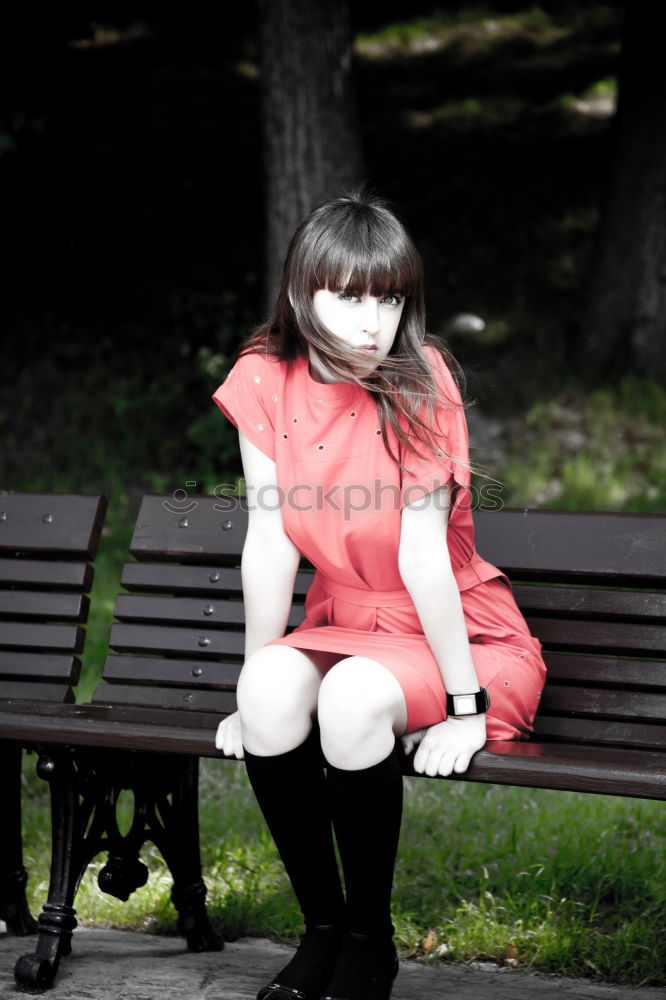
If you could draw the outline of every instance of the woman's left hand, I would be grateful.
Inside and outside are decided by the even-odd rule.
[[[402,744],[407,754],[418,745],[413,763],[414,771],[433,777],[437,775],[448,776],[453,772],[462,773],[466,771],[474,754],[483,747],[486,741],[486,726],[485,713],[471,716],[457,717],[449,717],[445,721],[402,737]]]

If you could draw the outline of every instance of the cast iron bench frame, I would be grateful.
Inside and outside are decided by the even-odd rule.
[[[189,947],[201,950],[223,947],[208,923],[199,857],[197,783],[199,757],[219,757],[212,739],[221,716],[235,709],[234,690],[243,655],[243,609],[239,562],[247,521],[247,511],[233,498],[193,497],[180,507],[170,498],[149,495],[143,499],[129,550],[136,560],[125,565],[120,582],[127,592],[118,595],[103,678],[88,706],[17,702],[0,713],[0,735],[39,752],[38,771],[50,783],[54,829],[52,878],[36,953],[19,959],[15,972],[19,988],[39,992],[53,983],[60,957],[70,951],[76,888],[89,859],[106,849],[110,858],[100,877],[101,887],[124,899],[148,876],[137,854],[146,839],[156,842],[174,876],[173,898]],[[542,640],[550,674],[530,741],[488,743],[460,780],[666,799],[666,594],[664,571],[666,520],[664,516],[554,511],[474,511],[478,551],[514,580],[514,592],[534,634]],[[115,821],[115,804],[122,788],[133,789],[136,806],[132,829],[123,838]],[[289,628],[303,619],[302,604],[312,573],[305,565],[297,575]],[[405,759],[404,774],[414,776],[409,757]]]

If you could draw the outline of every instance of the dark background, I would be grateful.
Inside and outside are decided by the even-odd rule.
[[[176,488],[187,478],[209,486],[237,468],[236,437],[210,401],[240,341],[265,314],[262,286],[265,215],[258,85],[257,12],[253,3],[161,9],[142,3],[89,3],[84,16],[75,9],[27,12],[4,25],[0,141],[1,213],[8,264],[4,267],[1,479],[8,488],[128,490]],[[614,80],[621,46],[622,4],[418,4],[393,2],[352,4],[355,89],[367,179],[397,203],[425,258],[430,330],[445,337],[465,367],[481,412],[508,421],[539,399],[549,399],[573,378],[597,227],[608,179],[611,115],[575,110],[591,85]],[[575,383],[583,392],[627,374],[576,370]],[[446,24],[447,44],[422,45],[430,29],[418,20]],[[451,320],[460,313],[475,313],[486,325],[475,335]]]

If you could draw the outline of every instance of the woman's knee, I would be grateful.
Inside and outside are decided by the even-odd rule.
[[[245,746],[252,752],[252,744],[262,743],[262,747],[269,746],[271,753],[285,752],[306,738],[316,708],[321,676],[315,663],[300,651],[287,647],[269,645],[259,649],[245,661],[237,686],[237,700]]]
[[[396,678],[378,662],[362,657],[348,657],[337,664],[327,673],[320,687],[317,710],[324,756],[335,766],[351,768],[373,766],[389,753],[396,736],[405,731],[407,719],[407,713],[404,695]]]

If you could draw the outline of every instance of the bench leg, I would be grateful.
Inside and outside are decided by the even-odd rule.
[[[207,890],[202,878],[200,852],[200,839],[198,815],[198,793],[199,759],[195,757],[186,757],[178,760],[177,779],[173,788],[171,808],[166,799],[157,804],[162,820],[161,829],[155,828],[151,833],[171,872],[174,881],[171,897],[178,914],[178,930],[186,938],[189,949],[197,952],[223,950],[224,941],[215,933],[210,925],[205,902]]]
[[[66,749],[40,754],[37,769],[38,775],[49,782],[51,798],[52,838],[52,856],[51,875],[48,898],[38,919],[38,941],[35,953],[22,956],[15,965],[15,981],[20,992],[41,993],[53,985],[58,969],[60,958],[70,953],[72,932],[76,926],[75,912],[72,903],[82,868],[82,839],[79,812],[78,782],[72,753]]]
[[[210,926],[205,903],[206,890],[201,871],[198,811],[198,782],[199,762],[197,757],[176,757],[165,760],[164,756],[147,754],[114,755],[98,758],[96,778],[104,793],[99,795],[98,813],[101,817],[101,825],[108,833],[109,860],[99,874],[98,881],[101,890],[123,900],[147,881],[148,871],[138,856],[145,840],[151,840],[161,852],[174,880],[171,897],[178,914],[178,930],[186,938],[189,949],[196,951],[221,950],[225,944]],[[116,820],[116,804],[122,788],[129,788],[134,796],[134,816],[129,832],[121,835]]]
[[[21,748],[5,743],[0,743],[0,794],[5,810],[5,817],[0,834],[2,841],[0,852],[0,918],[6,922],[8,933],[18,936],[23,936],[36,933],[37,925],[28,908],[25,891],[28,875],[23,865],[21,823],[21,769],[22,753]]]

